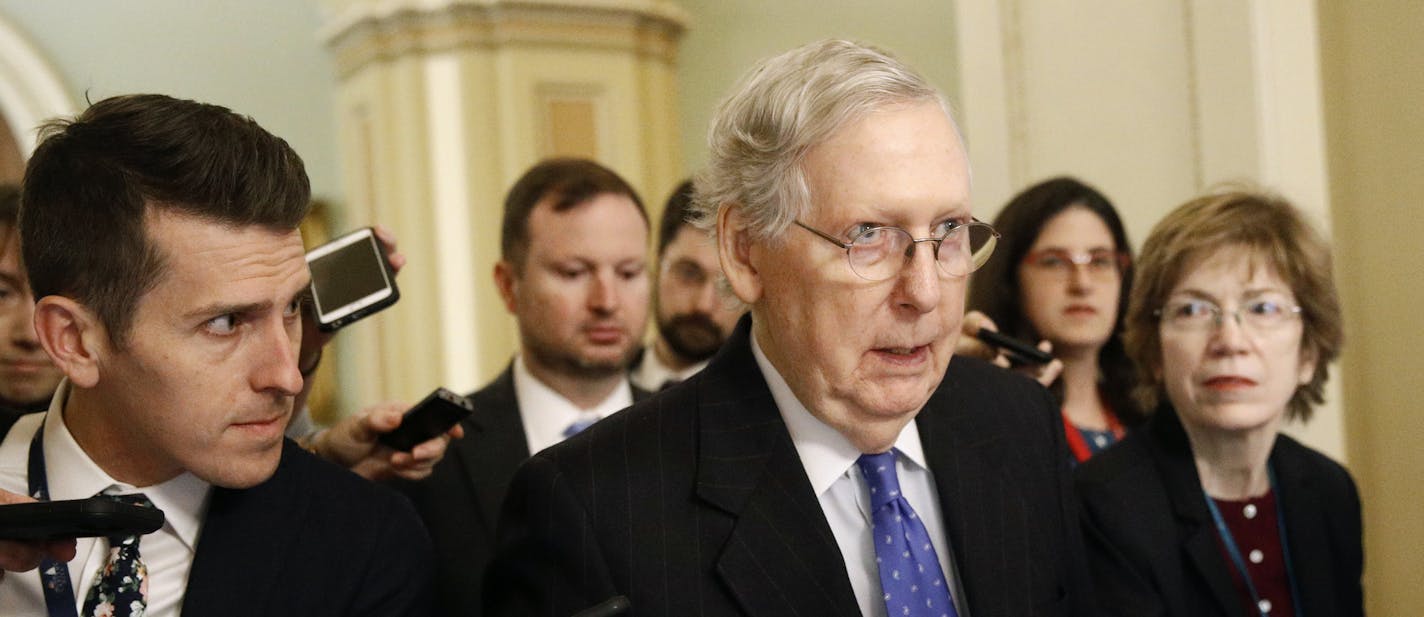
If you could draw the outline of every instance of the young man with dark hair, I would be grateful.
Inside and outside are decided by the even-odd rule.
[[[165,512],[165,526],[147,536],[79,539],[73,561],[42,563],[37,574],[7,576],[0,584],[0,615],[78,610],[80,615],[415,615],[428,613],[431,546],[413,511],[400,497],[313,457],[282,436],[304,382],[296,362],[301,341],[301,304],[309,279],[298,225],[309,205],[309,185],[301,160],[284,141],[225,108],[157,95],[131,95],[102,100],[75,118],[46,125],[26,171],[20,227],[26,268],[38,301],[34,310],[38,340],[64,376],[48,413],[27,415],[0,430],[0,490],[51,499],[73,499],[101,495],[149,503]]]
[[[492,553],[495,521],[514,470],[531,455],[631,404],[643,395],[631,387],[625,373],[647,321],[648,284],[645,269],[648,221],[635,191],[614,172],[590,160],[552,159],[535,165],[515,183],[505,199],[501,259],[495,267],[495,281],[509,311],[515,316],[522,348],[509,367],[490,384],[470,396],[476,411],[464,424],[465,439],[451,444],[451,452],[426,481],[405,485],[437,544],[437,608],[442,615],[480,616],[482,580]]]

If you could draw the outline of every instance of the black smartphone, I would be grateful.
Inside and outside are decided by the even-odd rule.
[[[474,407],[467,399],[442,387],[437,389],[405,413],[400,425],[393,430],[377,437],[381,443],[393,449],[408,452],[418,445],[443,433],[472,413]]]
[[[372,228],[362,228],[339,237],[308,252],[306,258],[312,277],[311,289],[312,304],[319,329],[330,332],[394,304],[400,296],[386,255]]]
[[[1053,360],[1052,355],[1027,343],[995,331],[984,328],[980,328],[976,334],[976,338],[1003,351],[1012,364],[1021,365],[1047,364]]]
[[[91,497],[86,499],[32,502],[0,505],[0,539],[9,540],[36,541],[119,535],[143,535],[154,532],[163,526],[165,519],[163,512],[157,508],[119,502],[105,497]]]

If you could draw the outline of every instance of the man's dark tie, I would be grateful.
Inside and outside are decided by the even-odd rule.
[[[952,601],[948,584],[925,526],[901,493],[896,470],[896,449],[884,453],[862,455],[857,461],[869,487],[874,543],[884,602],[890,617],[958,617]]]
[[[141,616],[146,610],[148,585],[146,568],[139,555],[139,536],[108,536],[110,551],[108,561],[101,569],[86,597],[81,613],[83,617],[102,615],[116,617]],[[126,495],[103,495],[117,501],[148,507],[154,506],[143,494]]]

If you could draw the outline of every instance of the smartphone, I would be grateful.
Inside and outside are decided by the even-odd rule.
[[[312,303],[318,327],[323,331],[331,332],[393,304],[399,299],[399,292],[394,280],[394,275],[380,242],[371,228],[362,228],[339,237],[308,252],[306,258],[312,277],[311,289]]]
[[[437,389],[405,413],[400,425],[393,430],[377,437],[381,443],[395,450],[410,451],[416,446],[445,432],[472,413],[474,407],[467,399],[442,387]]]
[[[976,334],[976,338],[1003,351],[1012,364],[1019,365],[1029,365],[1046,364],[1054,360],[1052,355],[1027,343],[995,331],[984,328],[980,328]]]
[[[163,526],[165,519],[163,512],[156,508],[123,503],[104,497],[91,497],[86,499],[32,502],[0,505],[0,540],[36,541],[119,535],[143,535],[154,532]]]

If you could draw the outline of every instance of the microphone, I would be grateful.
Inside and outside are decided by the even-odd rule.
[[[630,609],[630,602],[625,596],[619,595],[610,598],[602,602],[581,611],[571,617],[614,617],[622,615]]]

